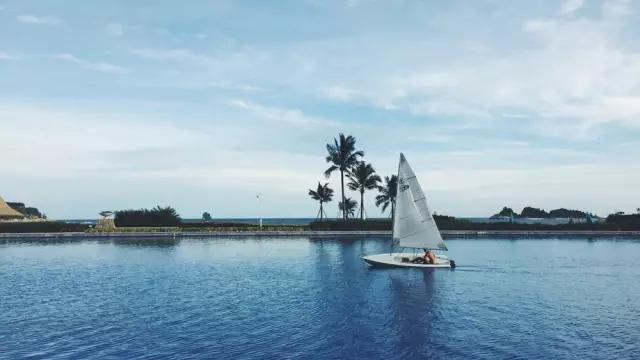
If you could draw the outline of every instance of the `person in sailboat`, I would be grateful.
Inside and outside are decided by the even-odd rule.
[[[436,264],[436,258],[435,254],[431,251],[427,251],[424,249],[426,251],[424,257],[425,257],[425,263],[428,264]]]
[[[436,258],[434,254],[430,250],[424,249],[423,248],[424,254],[420,257],[416,257],[413,261],[414,263],[431,264],[435,264],[436,260]]]

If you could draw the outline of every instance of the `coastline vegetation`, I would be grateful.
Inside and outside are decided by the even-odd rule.
[[[355,217],[355,210],[358,209],[358,216],[361,221],[365,221],[365,212],[364,195],[367,190],[377,190],[381,194],[376,197],[376,206],[382,206],[383,213],[390,204],[393,214],[395,207],[395,195],[397,180],[395,175],[385,177],[385,184],[381,186],[382,180],[375,170],[372,164],[362,160],[364,152],[355,148],[356,140],[354,136],[340,133],[333,143],[326,144],[327,155],[325,161],[332,164],[323,174],[328,179],[334,171],[340,171],[340,177],[341,195],[338,205],[339,216],[345,221]],[[319,192],[322,184],[318,183],[318,190],[308,190],[311,198],[320,202],[320,210],[317,217],[323,222],[327,216],[323,205],[333,200],[330,196],[321,201]],[[344,180],[345,174],[349,181],[347,187],[351,190],[359,193],[360,199],[359,203],[345,195],[345,185]],[[328,186],[326,182],[321,191],[334,193]]]
[[[328,185],[328,183],[322,184],[319,181],[316,190],[310,189],[308,193],[311,198],[318,201],[320,206],[317,217],[322,221],[325,216],[326,218],[326,212],[324,211],[323,204],[331,201],[333,197],[333,190]]]
[[[389,206],[391,206],[390,218],[393,218],[395,211],[395,205],[397,193],[397,182],[398,180],[397,175],[393,175],[389,176],[385,176],[384,185],[377,187],[380,194],[376,196],[376,202],[375,204],[377,207],[382,206],[382,212],[384,213]]]
[[[175,209],[171,207],[163,207],[157,206],[152,209],[146,209],[132,210],[134,209],[116,211],[114,220],[117,227],[178,227],[183,224],[179,215]]]
[[[364,220],[364,194],[366,190],[378,189],[381,179],[375,172],[375,170],[371,164],[362,161],[355,164],[349,171],[347,175],[350,181],[348,184],[349,189],[360,193],[360,203],[359,214],[360,220]]]
[[[328,154],[325,161],[332,164],[324,173],[325,177],[329,178],[334,171],[339,170],[341,183],[341,200],[339,204],[339,208],[342,214],[343,219],[348,219],[348,214],[343,208],[341,204],[347,205],[344,190],[344,176],[358,163],[359,159],[364,156],[364,151],[355,151],[355,145],[356,141],[354,137],[350,135],[345,137],[345,135],[341,133],[337,139],[334,138],[334,144],[326,144],[326,147]]]
[[[548,212],[544,210],[528,206],[523,208],[522,212],[519,214],[509,207],[505,206],[501,211],[490,217],[492,218],[509,217],[513,216],[515,218],[564,218],[583,219],[589,217],[596,217],[592,214],[584,211],[561,208],[552,210]]]
[[[473,222],[449,216],[435,215],[434,219],[440,230],[481,231],[636,231],[640,230],[640,214],[633,218],[629,215],[624,215],[628,218],[621,219],[617,219],[616,222],[594,223],[539,224],[519,223],[483,223]],[[363,221],[358,219],[352,219],[350,220],[335,220],[315,221],[309,224],[309,230],[318,231],[391,231],[392,227],[392,219],[368,219]]]
[[[179,226],[155,226],[147,227],[141,226],[116,228],[108,231],[96,229],[87,224],[68,223],[53,221],[29,222],[0,222],[0,233],[55,233],[72,232],[103,233],[171,233],[193,232],[197,233],[234,232],[274,232],[283,231],[287,232],[308,231],[391,231],[392,223],[391,218],[381,219],[361,219],[334,219],[321,221],[317,220],[307,225],[264,225],[262,229],[255,224],[224,222],[211,222],[183,223]],[[606,222],[600,223],[573,223],[550,225],[552,224],[501,223],[480,223],[443,215],[435,215],[434,218],[440,230],[499,231],[599,231],[640,231],[640,214],[624,215],[613,214],[608,217]]]
[[[13,209],[17,211],[26,217],[32,219],[46,219],[46,215],[40,212],[38,208],[34,207],[27,207],[24,203],[20,202],[7,202],[6,204]]]
[[[69,223],[58,221],[30,221],[28,222],[0,222],[0,233],[51,233],[74,232],[86,232],[90,226],[85,224]]]
[[[355,217],[355,209],[356,209],[358,205],[356,201],[348,197],[344,199],[344,203],[340,202],[339,207],[342,212],[346,216],[345,221],[351,219]]]

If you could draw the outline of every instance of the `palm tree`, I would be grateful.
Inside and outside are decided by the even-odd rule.
[[[377,188],[381,195],[376,196],[376,206],[382,205],[382,213],[386,210],[389,205],[391,205],[391,217],[393,218],[395,211],[395,207],[397,192],[397,186],[398,180],[397,175],[391,175],[391,177],[385,175],[384,185]]]
[[[344,187],[344,173],[347,171],[358,162],[358,158],[364,156],[364,152],[355,150],[355,138],[350,135],[345,137],[341,132],[339,135],[339,139],[334,138],[334,144],[327,144],[326,147],[329,155],[326,158],[327,163],[332,163],[332,165],[326,170],[324,174],[326,178],[329,178],[332,172],[336,170],[340,170],[341,180],[341,203],[345,202]],[[346,214],[343,211],[343,219],[347,218]]]
[[[327,215],[326,214],[323,209],[323,203],[331,202],[333,195],[333,189],[330,188],[326,182],[323,186],[319,181],[316,190],[310,189],[308,193],[312,199],[319,201],[320,205],[319,213],[321,222],[323,219],[323,214]]]
[[[361,161],[356,164],[355,166],[350,169],[347,175],[350,181],[347,185],[351,190],[360,192],[361,199],[360,204],[360,219],[364,220],[364,192],[367,190],[376,189],[381,181],[380,177],[375,172],[375,170],[372,165]]]
[[[358,204],[355,200],[353,200],[350,198],[345,198],[344,207],[342,202],[339,203],[339,207],[343,213],[343,214],[347,215],[345,219],[347,219],[350,217],[354,217],[355,213],[355,209],[357,208]]]

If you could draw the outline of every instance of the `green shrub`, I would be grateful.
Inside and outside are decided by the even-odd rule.
[[[434,219],[440,230],[464,230],[483,231],[506,230],[535,231],[556,230],[560,231],[581,230],[603,231],[622,230],[639,230],[640,226],[636,225],[631,221],[616,223],[590,223],[559,224],[555,225],[547,224],[530,224],[499,222],[493,223],[479,223],[463,220],[448,216],[436,215]],[[357,220],[336,220],[314,221],[309,226],[310,230],[319,231],[371,231],[382,230],[391,231],[392,227],[392,223],[391,219],[370,219],[365,221]]]
[[[640,230],[640,214],[622,215],[624,214],[613,214],[608,216],[606,220],[607,224],[610,224],[622,230]]]
[[[182,224],[181,218],[174,208],[170,207],[163,208],[159,206],[152,209],[126,210],[116,211],[114,220],[116,227],[176,227]]]
[[[344,220],[338,219],[340,220],[335,220],[315,221],[309,224],[309,229],[316,231],[390,231],[392,226],[391,219],[372,219],[366,220],[352,219]]]

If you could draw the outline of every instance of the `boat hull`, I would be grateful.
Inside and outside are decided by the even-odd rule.
[[[362,258],[366,263],[373,267],[394,267],[417,268],[451,268],[455,266],[453,262],[443,255],[437,255],[437,260],[435,264],[428,264],[416,263],[410,262],[418,256],[406,253],[386,253],[384,254],[380,254],[364,256]]]

